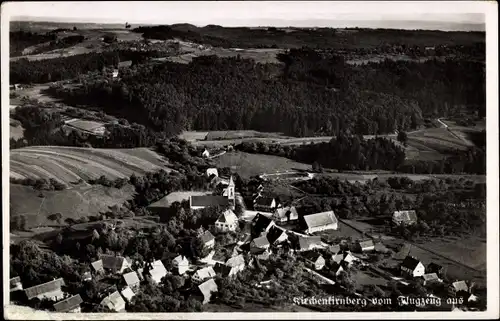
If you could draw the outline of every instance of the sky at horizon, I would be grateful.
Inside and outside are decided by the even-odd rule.
[[[309,27],[332,27],[353,26],[381,28],[388,24],[392,28],[405,27],[406,20],[419,28],[435,28],[440,25],[451,27],[461,25],[476,25],[485,23],[484,6],[477,2],[440,2],[437,6],[435,2],[363,2],[361,7],[359,2],[307,1],[211,1],[189,2],[114,2],[105,1],[101,2],[17,2],[5,3],[10,20],[23,20],[65,22],[125,23],[162,24],[189,23],[200,26],[210,24],[216,24],[224,26],[257,26],[261,25]]]

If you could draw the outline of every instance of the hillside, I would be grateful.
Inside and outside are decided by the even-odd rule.
[[[130,149],[99,149],[57,146],[34,146],[11,150],[10,161],[11,177],[22,178],[53,178],[68,185],[82,179],[86,181],[90,179],[96,179],[103,175],[110,179],[127,178],[134,174],[143,175],[147,172],[156,171],[162,168],[167,170],[165,161],[154,152],[146,148]]]

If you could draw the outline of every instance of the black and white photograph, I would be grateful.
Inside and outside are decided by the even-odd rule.
[[[8,319],[211,319],[264,319],[423,318],[472,319],[499,318],[498,123],[498,3],[477,1],[390,2],[362,1],[245,1],[71,2],[2,2],[2,185],[4,317]]]

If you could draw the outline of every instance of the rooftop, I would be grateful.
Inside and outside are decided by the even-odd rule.
[[[29,300],[40,295],[55,291],[60,290],[63,285],[65,285],[64,279],[60,278],[42,284],[25,289],[25,292],[28,299]]]
[[[54,304],[54,309],[58,312],[67,312],[76,308],[80,306],[80,305],[83,301],[79,294],[77,294]]]
[[[307,226],[309,228],[319,227],[331,224],[335,224],[338,222],[336,217],[333,211],[326,211],[328,212],[323,212],[304,216],[304,219]]]
[[[200,207],[219,206],[227,206],[229,205],[229,201],[227,197],[215,195],[209,195],[197,196],[195,195],[190,197],[190,205],[193,207]]]

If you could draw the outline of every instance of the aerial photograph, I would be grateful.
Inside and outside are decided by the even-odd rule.
[[[214,312],[307,312],[482,312],[498,307],[498,302],[487,302],[486,95],[486,19],[482,13],[420,14],[411,12],[378,14],[368,2],[364,12],[341,13],[340,2],[227,2],[149,2],[9,3],[8,39],[8,129],[7,154],[9,177],[4,231],[8,236],[5,284],[10,284],[10,312],[21,316],[31,312],[60,313]]]

